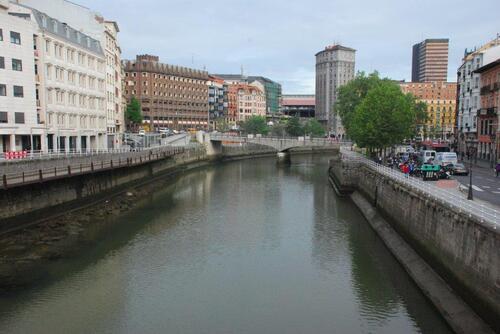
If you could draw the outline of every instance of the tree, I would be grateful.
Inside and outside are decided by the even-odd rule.
[[[375,149],[382,149],[400,143],[405,139],[413,137],[415,133],[418,109],[414,97],[403,93],[397,84],[386,80],[381,82],[369,90],[365,98],[363,98],[350,117],[350,137],[361,147],[365,147],[372,151]]]
[[[355,78],[345,85],[341,86],[338,90],[338,95],[337,102],[334,107],[335,111],[341,116],[342,123],[348,137],[352,137],[350,133],[351,123],[352,118],[356,109],[366,96],[370,90],[384,82],[390,82],[390,79],[381,79],[379,75],[376,71],[366,76],[364,72],[358,72]]]
[[[220,132],[224,132],[229,131],[230,127],[230,126],[226,119],[224,118],[220,118],[215,121],[215,129]]]
[[[127,123],[136,126],[142,123],[143,117],[141,111],[141,106],[139,101],[134,97],[132,97],[129,104],[127,105],[126,114],[126,119]]]
[[[287,133],[291,136],[295,137],[299,136],[304,135],[304,129],[300,123],[300,121],[298,117],[294,116],[287,121],[286,128]]]
[[[310,119],[306,124],[304,128],[305,133],[311,135],[309,136],[318,137],[323,137],[325,134],[325,130],[321,124],[315,119]]]
[[[263,116],[258,116],[254,115],[246,119],[241,125],[242,130],[248,134],[266,134],[269,132],[269,128],[266,122],[266,118]]]

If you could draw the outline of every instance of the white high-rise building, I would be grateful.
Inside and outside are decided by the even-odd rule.
[[[35,82],[34,42],[33,37],[36,26],[30,19],[29,11],[24,10],[18,6],[7,1],[1,0],[0,5],[0,152],[10,152],[28,150],[43,150],[43,143],[44,125],[40,124],[37,112]]]
[[[316,103],[315,118],[325,126],[329,132],[341,137],[345,136],[345,132],[339,115],[335,112],[334,107],[338,96],[337,89],[354,78],[355,72],[355,50],[350,48],[339,45],[331,45],[316,54]]]

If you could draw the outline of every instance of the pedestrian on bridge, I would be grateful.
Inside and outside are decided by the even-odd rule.
[[[500,163],[499,161],[496,165],[495,169],[496,173],[496,177],[498,177],[500,173]]]

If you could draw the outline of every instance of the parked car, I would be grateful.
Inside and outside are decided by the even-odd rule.
[[[463,175],[467,176],[469,173],[468,169],[467,168],[463,163],[454,163],[456,164],[452,164],[451,171],[453,175]]]

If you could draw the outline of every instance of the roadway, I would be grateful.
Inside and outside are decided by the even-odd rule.
[[[474,198],[489,202],[495,205],[500,206],[500,176],[496,177],[494,172],[492,169],[478,166],[477,167],[473,166],[472,180]],[[465,186],[469,186],[469,176],[459,176],[457,175],[452,177]]]

